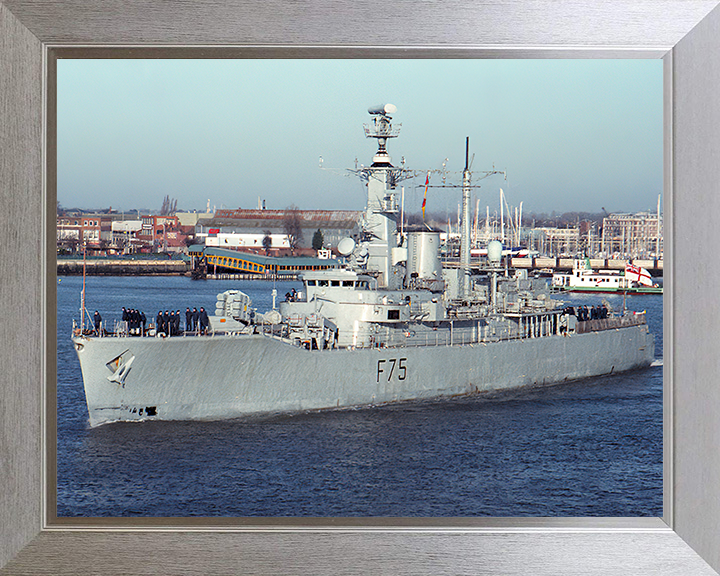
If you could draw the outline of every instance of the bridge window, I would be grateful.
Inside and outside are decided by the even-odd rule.
[[[342,282],[342,286],[347,287],[353,287],[355,281],[345,280],[343,281]]]
[[[338,280],[332,280],[331,282],[331,286],[340,286],[340,281]]]
[[[314,280],[309,280],[306,282],[307,286],[316,286],[316,281]]]
[[[387,318],[390,320],[399,320],[400,316],[399,315],[400,311],[398,310],[388,310],[387,313]]]
[[[328,286],[328,281],[326,280],[319,280],[318,282],[318,286],[320,286],[324,287]]]

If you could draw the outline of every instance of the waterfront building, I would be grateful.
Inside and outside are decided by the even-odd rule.
[[[142,228],[142,220],[139,219],[135,220],[116,220],[112,222],[112,245],[120,252],[124,254],[134,253],[142,251],[142,244],[137,235]]]
[[[90,214],[79,213],[75,214],[65,214],[57,217],[56,224],[56,236],[58,251],[76,252],[84,243],[90,249],[98,251],[106,249],[112,242],[112,218],[105,214]]]
[[[662,215],[658,213],[644,212],[633,214],[621,213],[611,214],[604,218],[601,241],[601,254],[606,257],[660,259],[663,253],[663,228]]]
[[[142,225],[136,236],[143,251],[160,252],[170,253],[171,252],[182,252],[186,251],[186,244],[185,240],[188,234],[181,226],[177,215],[143,215],[141,218]]]
[[[183,227],[176,216],[137,215],[134,219],[132,215],[113,213],[96,213],[68,212],[57,216],[56,225],[57,248],[59,252],[72,253],[81,252],[84,245],[93,254],[172,252],[186,251],[186,237],[194,232],[194,226]]]
[[[270,237],[270,251],[275,253],[291,248],[288,236],[288,226],[296,228],[295,232],[298,238],[296,248],[303,252],[309,251],[314,233],[318,230],[322,232],[324,245],[334,247],[345,237],[357,238],[360,232],[361,211],[322,210],[284,210],[240,209],[234,210],[222,209],[216,211],[213,218],[198,220],[195,230],[196,238],[209,246],[215,246],[245,251],[265,251],[263,241],[266,236]]]
[[[580,247],[580,230],[578,226],[565,228],[547,227],[539,227],[531,230],[534,247],[540,254],[552,256],[576,256]]]
[[[194,228],[199,223],[214,218],[214,212],[201,212],[193,211],[191,212],[176,212],[175,214],[181,227],[190,227]]]

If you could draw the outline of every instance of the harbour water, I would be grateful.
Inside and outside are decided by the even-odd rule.
[[[70,340],[72,321],[79,318],[81,277],[61,277],[58,282],[57,381],[57,516],[105,517],[122,516],[173,517],[204,516],[327,517],[662,516],[662,295],[627,296],[628,309],[647,312],[649,325],[656,338],[656,362],[650,368],[547,387],[436,401],[413,402],[383,407],[210,422],[154,422],[113,424],[89,428],[80,368]],[[246,292],[260,312],[271,307],[272,281],[195,281],[182,277],[87,277],[87,307],[91,314],[98,309],[106,322],[120,319],[121,306],[141,309],[150,319],[160,310],[184,310],[189,306],[214,310],[217,293],[236,288]],[[599,304],[604,297],[615,308],[623,307],[622,295],[563,295],[566,304]],[[276,286],[280,297],[299,283],[279,281]]]

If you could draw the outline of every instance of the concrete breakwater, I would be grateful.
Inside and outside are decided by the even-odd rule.
[[[182,260],[153,260],[109,259],[93,259],[85,261],[86,275],[180,275],[189,272],[190,268],[189,263]],[[83,259],[57,259],[57,275],[83,275]]]

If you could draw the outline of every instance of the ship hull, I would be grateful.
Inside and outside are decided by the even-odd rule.
[[[561,382],[648,366],[654,358],[654,341],[645,324],[590,333],[461,345],[309,351],[263,335],[160,338],[73,337],[81,366],[91,427],[117,421],[148,420],[209,420],[268,414],[369,406],[402,401],[453,396]]]

